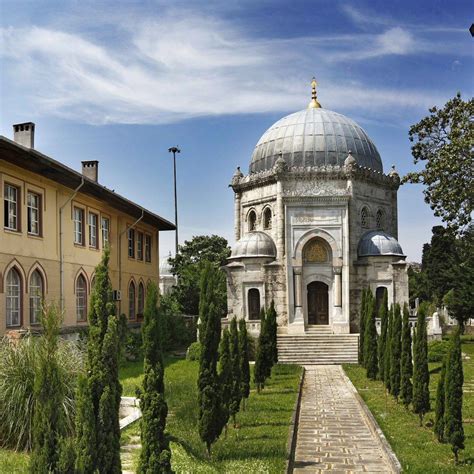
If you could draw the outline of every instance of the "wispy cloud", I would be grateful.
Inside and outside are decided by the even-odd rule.
[[[371,86],[367,83],[356,82],[357,75],[350,81],[341,79],[339,64],[356,63],[382,57],[409,55],[429,50],[432,55],[444,51],[440,42],[427,43],[402,27],[389,27],[377,33],[301,37],[287,39],[255,37],[229,20],[195,12],[184,14],[175,10],[156,17],[144,18],[139,22],[133,22],[133,28],[121,25],[119,31],[119,41],[105,41],[81,30],[65,31],[50,27],[4,28],[0,30],[1,51],[7,84],[3,91],[27,91],[29,105],[40,112],[92,123],[166,123],[199,116],[293,110],[304,107],[307,83],[317,64],[321,74],[317,77],[323,85],[324,100],[336,109],[389,110],[393,107],[426,107],[444,99],[437,91],[405,90]]]

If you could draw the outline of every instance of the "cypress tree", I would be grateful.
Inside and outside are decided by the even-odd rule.
[[[392,337],[393,317],[393,311],[394,309],[392,305],[388,312],[387,330],[387,334],[385,347],[384,364],[384,380],[386,389],[390,393],[391,389],[390,380],[390,376],[391,368],[390,370],[391,356],[391,344],[390,342]]]
[[[268,361],[268,348],[266,332],[266,317],[264,309],[262,307],[260,315],[260,322],[261,322],[257,348],[256,355],[254,370],[254,381],[257,387],[257,391],[260,392],[264,387],[265,381],[268,375],[268,370],[266,366]]]
[[[242,406],[243,410],[245,410],[245,402],[248,398],[250,393],[250,372],[249,357],[248,336],[247,332],[246,323],[244,319],[239,319],[239,343],[240,363],[241,379],[241,383],[240,390],[241,388]]]
[[[422,426],[423,416],[430,410],[429,389],[429,375],[427,355],[427,341],[426,318],[425,312],[426,308],[424,304],[419,306],[417,324],[414,341],[414,363],[413,386],[413,409],[414,413],[418,414],[420,419],[420,426]]]
[[[364,342],[364,355],[365,365],[367,373],[367,377],[372,380],[376,380],[378,371],[377,350],[377,337],[375,315],[375,299],[369,289],[366,302],[366,320]]]
[[[64,401],[64,390],[60,380],[61,376],[61,370],[57,361],[58,355],[59,334],[61,319],[55,306],[44,309],[41,321],[43,332],[38,345],[38,353],[37,366],[35,370],[34,393],[36,402],[33,420],[33,436],[32,451],[30,463],[30,473],[59,473],[58,466],[62,437],[65,433],[65,422],[62,410],[57,409]]]
[[[267,329],[269,341],[270,355],[271,365],[276,364],[278,361],[277,335],[277,316],[273,299],[271,303],[266,317],[267,321]]]
[[[230,353],[232,372],[232,385],[231,402],[229,406],[229,414],[233,420],[234,428],[236,425],[236,415],[240,409],[240,405],[242,397],[241,388],[241,374],[240,361],[241,357],[239,349],[239,337],[236,318],[235,317],[231,320],[230,327]]]
[[[391,342],[391,348],[390,355],[391,359],[390,366],[390,381],[391,393],[397,401],[400,391],[401,365],[401,336],[402,322],[401,317],[400,306],[397,302],[394,306],[392,326]]]
[[[210,263],[205,263],[201,277],[200,288],[200,339],[202,347],[200,358],[198,381],[198,402],[199,408],[198,427],[201,440],[206,444],[207,452],[210,457],[212,444],[218,439],[224,426],[222,421],[225,416],[225,412],[222,403],[220,386],[217,371],[218,350],[221,334],[221,320],[216,299],[217,281],[219,276]]]
[[[380,380],[384,381],[385,357],[387,338],[388,314],[388,293],[389,292],[385,291],[383,297],[381,305],[379,309],[379,315],[381,322],[381,333],[378,339],[378,353],[379,375]]]
[[[461,345],[460,334],[462,328],[458,327],[454,334],[449,354],[447,359],[445,385],[445,440],[450,443],[454,454],[456,463],[458,462],[458,451],[464,448],[464,442],[465,438],[462,421],[463,384],[464,380],[462,362]]]
[[[144,356],[144,375],[142,388],[138,393],[142,415],[140,422],[141,432],[141,442],[142,446],[137,474],[156,473],[171,473],[171,453],[168,440],[165,434],[166,420],[168,409],[164,396],[164,366],[163,361],[161,329],[162,325],[162,315],[158,308],[158,290],[155,283],[149,283],[147,290],[142,331]]]
[[[407,303],[405,303],[403,310],[402,344],[401,365],[401,380],[400,397],[403,404],[407,407],[412,402],[413,389],[411,379],[413,374],[412,357],[412,347],[411,330],[409,322],[409,312]]]
[[[445,414],[445,387],[446,365],[446,358],[444,358],[441,371],[440,378],[438,382],[436,396],[435,416],[435,420],[433,429],[436,436],[439,442],[443,442],[446,440],[444,438],[445,422],[444,418]]]
[[[233,391],[232,368],[232,362],[230,348],[230,335],[229,331],[226,327],[222,334],[219,350],[219,380],[222,399],[223,410],[223,414],[221,422],[226,428],[231,412],[231,408]]]
[[[362,295],[360,308],[359,313],[359,339],[358,362],[360,366],[365,366],[364,359],[364,349],[365,345],[364,344],[365,330],[366,312],[366,308],[367,290],[364,288],[362,291]]]

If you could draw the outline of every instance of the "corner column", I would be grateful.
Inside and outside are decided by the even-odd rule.
[[[285,242],[284,229],[285,223],[284,208],[282,192],[282,183],[280,179],[277,182],[277,194],[276,198],[277,210],[277,252],[279,260],[283,260],[285,253]]]
[[[304,333],[305,329],[303,312],[302,303],[302,267],[294,267],[293,269],[295,310],[294,317],[293,321],[289,324],[288,331],[289,334],[299,334]]]
[[[234,196],[234,214],[235,230],[235,239],[236,241],[240,240],[241,236],[241,199],[242,195],[241,192],[236,192]]]
[[[337,307],[342,307],[342,267],[337,266],[339,267],[333,267],[334,279],[334,306]]]

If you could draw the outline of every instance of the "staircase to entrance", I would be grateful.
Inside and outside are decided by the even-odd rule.
[[[330,326],[322,325],[307,327],[304,334],[298,335],[278,334],[277,340],[278,350],[278,358],[280,363],[307,365],[343,364],[344,363],[357,363],[358,359],[358,334],[334,334]]]

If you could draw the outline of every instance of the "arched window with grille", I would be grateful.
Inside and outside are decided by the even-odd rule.
[[[248,230],[251,231],[255,231],[256,229],[256,223],[257,219],[256,212],[253,210],[251,210],[248,215]]]
[[[272,227],[272,212],[270,208],[268,206],[264,211],[264,229],[267,230],[271,229]]]
[[[76,281],[76,286],[75,290],[76,296],[76,317],[78,322],[86,321],[87,317],[87,283],[84,275],[80,274]]]
[[[139,316],[143,316],[145,301],[145,291],[144,286],[142,282],[140,282],[138,288],[138,314]]]
[[[135,320],[136,318],[136,291],[134,282],[132,281],[129,286],[129,295],[128,293],[129,301],[129,319],[131,320]]]
[[[361,226],[366,229],[369,228],[369,212],[367,207],[363,207],[361,211]]]
[[[379,209],[376,214],[376,226],[378,230],[384,230],[385,226],[385,214],[383,210],[381,209]]]
[[[248,291],[248,310],[249,320],[260,320],[260,294],[259,289],[253,288]]]
[[[378,315],[385,293],[387,292],[387,288],[385,287],[377,287],[375,296],[376,298],[376,309]]]
[[[30,321],[31,324],[38,324],[40,320],[42,308],[42,303],[44,296],[44,288],[43,279],[41,274],[38,270],[34,270],[30,277],[29,286],[29,299]]]
[[[20,274],[16,268],[11,268],[8,273],[6,279],[6,323],[7,327],[21,326],[21,297],[22,291],[21,278]]]

